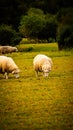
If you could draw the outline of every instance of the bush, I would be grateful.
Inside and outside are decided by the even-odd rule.
[[[59,24],[57,25],[59,25],[57,33],[57,37],[58,45],[59,50],[70,48],[73,48],[73,8],[64,8],[60,10],[57,15],[57,19]]]
[[[56,37],[57,25],[56,16],[54,15],[49,14],[45,15],[42,10],[38,9],[33,9],[33,8],[29,10],[27,14],[28,15],[24,15],[21,20],[20,22],[19,31],[22,35],[24,37],[30,38],[32,39],[45,40],[49,41],[49,38],[54,39],[55,41]]]
[[[21,38],[19,34],[13,29],[12,30],[12,26],[7,26],[9,25],[2,24],[0,27],[0,45],[16,45],[20,42]]]
[[[67,25],[63,25],[58,28],[58,32],[57,36],[58,46],[59,50],[70,48],[73,48],[73,26]]]
[[[19,28],[19,32],[21,33],[23,37],[32,38],[36,38],[34,39],[38,38],[38,36],[42,29],[45,25],[45,20],[44,16],[40,15],[37,15],[34,14],[30,15],[26,15],[22,17]]]
[[[45,20],[45,24],[44,28],[42,28],[41,32],[39,34],[39,38],[43,39],[47,39],[48,42],[51,42],[56,41],[56,36],[57,28],[58,24],[57,23],[56,16],[54,15],[48,14],[44,17],[47,18]]]

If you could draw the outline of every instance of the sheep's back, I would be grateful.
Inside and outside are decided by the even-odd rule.
[[[18,67],[15,63],[13,59],[10,57],[8,57],[7,66],[9,69],[11,71],[18,68]]]
[[[43,64],[47,63],[48,65],[51,60],[50,58],[44,55],[38,55],[34,58],[33,62],[33,66],[35,70],[43,71],[42,70],[42,68]]]
[[[41,63],[42,64],[46,61],[50,61],[52,60],[48,57],[44,55],[39,55],[35,56],[35,57],[33,61],[34,66],[36,64],[40,64]]]
[[[5,67],[7,67],[7,63],[6,56],[0,56],[0,69],[3,73],[7,68]]]

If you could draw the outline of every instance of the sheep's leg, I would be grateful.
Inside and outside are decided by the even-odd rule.
[[[7,72],[5,72],[4,77],[5,75],[5,79],[8,79]]]
[[[36,77],[38,77],[38,71],[36,71]]]

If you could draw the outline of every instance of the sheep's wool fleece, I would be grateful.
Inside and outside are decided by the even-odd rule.
[[[44,65],[44,63],[49,64],[52,66],[52,62],[51,58],[50,58],[47,56],[42,54],[38,54],[37,57],[36,55],[33,61],[33,66],[35,70],[39,69],[39,71],[43,71],[40,69],[42,69],[42,65]]]
[[[17,66],[11,57],[1,56],[0,57],[0,70],[2,68],[3,73],[5,70],[6,70],[10,72],[19,67],[17,67]]]

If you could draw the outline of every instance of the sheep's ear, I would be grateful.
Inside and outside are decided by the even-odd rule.
[[[12,74],[14,74],[14,71],[12,71]]]

